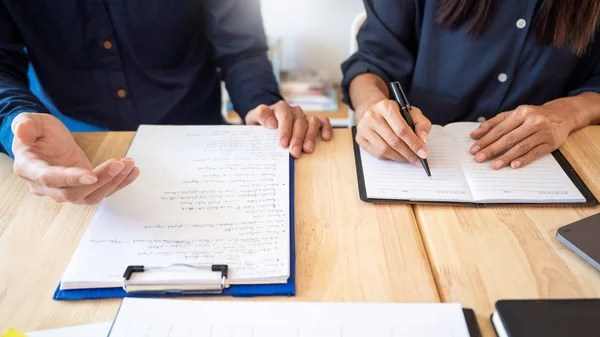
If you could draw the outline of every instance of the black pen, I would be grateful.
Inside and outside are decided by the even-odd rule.
[[[412,108],[399,82],[395,81],[396,82],[391,82],[390,86],[395,98],[398,103],[400,107],[401,113],[403,117],[413,132],[415,131],[415,127],[413,121],[411,117],[410,112]],[[428,177],[431,178],[431,172],[427,160],[419,157],[425,171]]]

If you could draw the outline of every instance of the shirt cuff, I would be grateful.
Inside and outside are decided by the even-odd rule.
[[[244,121],[246,114],[260,105],[265,105],[269,106],[273,105],[284,99],[279,94],[268,92],[264,92],[255,95],[248,100],[241,108],[238,114]]]
[[[379,68],[367,62],[360,60],[355,60],[343,65],[344,78],[342,82],[342,92],[343,96],[342,98],[343,102],[350,106],[351,109],[356,110],[351,101],[349,89],[350,88],[350,84],[354,78],[361,74],[370,73],[376,75],[381,78],[387,83],[391,82],[390,81],[389,76],[385,72]]]
[[[227,89],[235,110],[243,120],[248,112],[263,104],[270,106],[282,100],[278,85],[270,62],[266,55],[261,54],[253,57],[249,57],[242,61],[235,64],[230,67],[223,73]]]
[[[588,80],[583,86],[582,86],[569,92],[568,96],[576,96],[584,92],[593,92],[600,93],[600,77],[599,77]]]
[[[5,153],[14,159],[14,155],[12,151],[12,144],[14,135],[11,128],[12,123],[14,119],[17,115],[22,112],[13,112],[5,116],[0,127],[0,152]]]

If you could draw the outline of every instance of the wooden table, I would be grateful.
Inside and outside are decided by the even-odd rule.
[[[319,142],[314,155],[303,155],[296,163],[296,202],[297,296],[286,300],[315,301],[417,302],[438,302],[439,298],[411,208],[407,206],[373,205],[359,201],[350,130],[336,128],[333,141]],[[78,243],[97,208],[66,204],[60,205],[46,198],[37,197],[29,193],[25,183],[10,172],[11,161],[4,157],[0,161],[0,333],[11,327],[25,331],[52,328],[112,320],[121,300],[67,302],[53,301],[52,295]],[[76,135],[76,139],[94,164],[124,155],[134,133],[89,133]]]
[[[418,206],[414,209],[441,297],[444,302],[460,302],[465,306],[475,308],[484,336],[495,337],[489,318],[497,300],[511,298],[569,298],[600,297],[600,273],[569,250],[556,239],[555,235],[558,228],[581,218],[600,212],[600,208],[522,208],[494,207],[486,209]],[[600,126],[593,126],[572,134],[561,150],[596,196],[600,198]]]

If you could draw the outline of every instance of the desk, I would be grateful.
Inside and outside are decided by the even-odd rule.
[[[12,163],[11,159],[7,156],[1,153],[0,154],[0,185],[12,172]]]
[[[599,212],[600,208],[523,208],[493,207],[485,209],[418,206],[414,209],[442,300],[446,302],[459,301],[465,306],[474,308],[485,337],[495,337],[489,318],[496,300],[510,298],[567,298],[600,297],[600,273],[594,269],[560,243],[554,236],[558,228],[571,222]],[[600,198],[600,126],[586,128],[571,135],[561,150],[596,196]]]
[[[439,298],[411,208],[407,206],[373,205],[359,201],[350,129],[335,129],[333,141],[318,143],[315,154],[302,156],[296,163],[296,205],[297,294],[295,298],[268,298],[275,300],[397,302],[438,302]],[[51,299],[59,280],[97,208],[58,203],[30,194],[24,182],[11,173],[5,178],[0,177],[0,332],[12,327],[25,331],[52,328],[112,320],[121,300],[111,300],[76,302],[58,302]],[[88,133],[76,135],[76,139],[95,165],[112,157],[119,157],[125,153],[134,133]],[[2,159],[0,170],[5,172],[11,161]]]

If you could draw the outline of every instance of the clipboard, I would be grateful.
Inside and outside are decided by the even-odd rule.
[[[356,136],[357,130],[355,125],[352,129],[352,140],[353,144],[358,184],[359,196],[361,201],[372,203],[394,203],[414,205],[428,205],[451,206],[470,206],[475,208],[511,206],[551,207],[594,207],[600,205],[600,203],[569,162],[559,150],[554,151],[552,154],[565,173],[584,197],[586,201],[582,203],[490,203],[468,202],[430,201],[421,201],[394,199],[368,198],[361,157],[360,147],[356,141]]]
[[[230,268],[225,265],[184,265],[178,264],[166,266],[128,266],[123,275],[124,280],[123,287],[117,288],[105,288],[60,290],[60,283],[54,292],[53,299],[63,301],[86,300],[131,297],[164,297],[215,296],[249,297],[262,296],[295,296],[295,252],[294,209],[294,159],[290,157],[289,201],[290,225],[290,275],[286,283],[268,284],[231,285],[227,284],[227,274]],[[129,280],[134,273],[141,273],[150,269],[168,269],[177,267],[206,269],[215,275],[213,283],[208,284],[201,289],[194,289],[195,287],[175,289],[155,289],[150,290],[140,289],[126,290]]]

